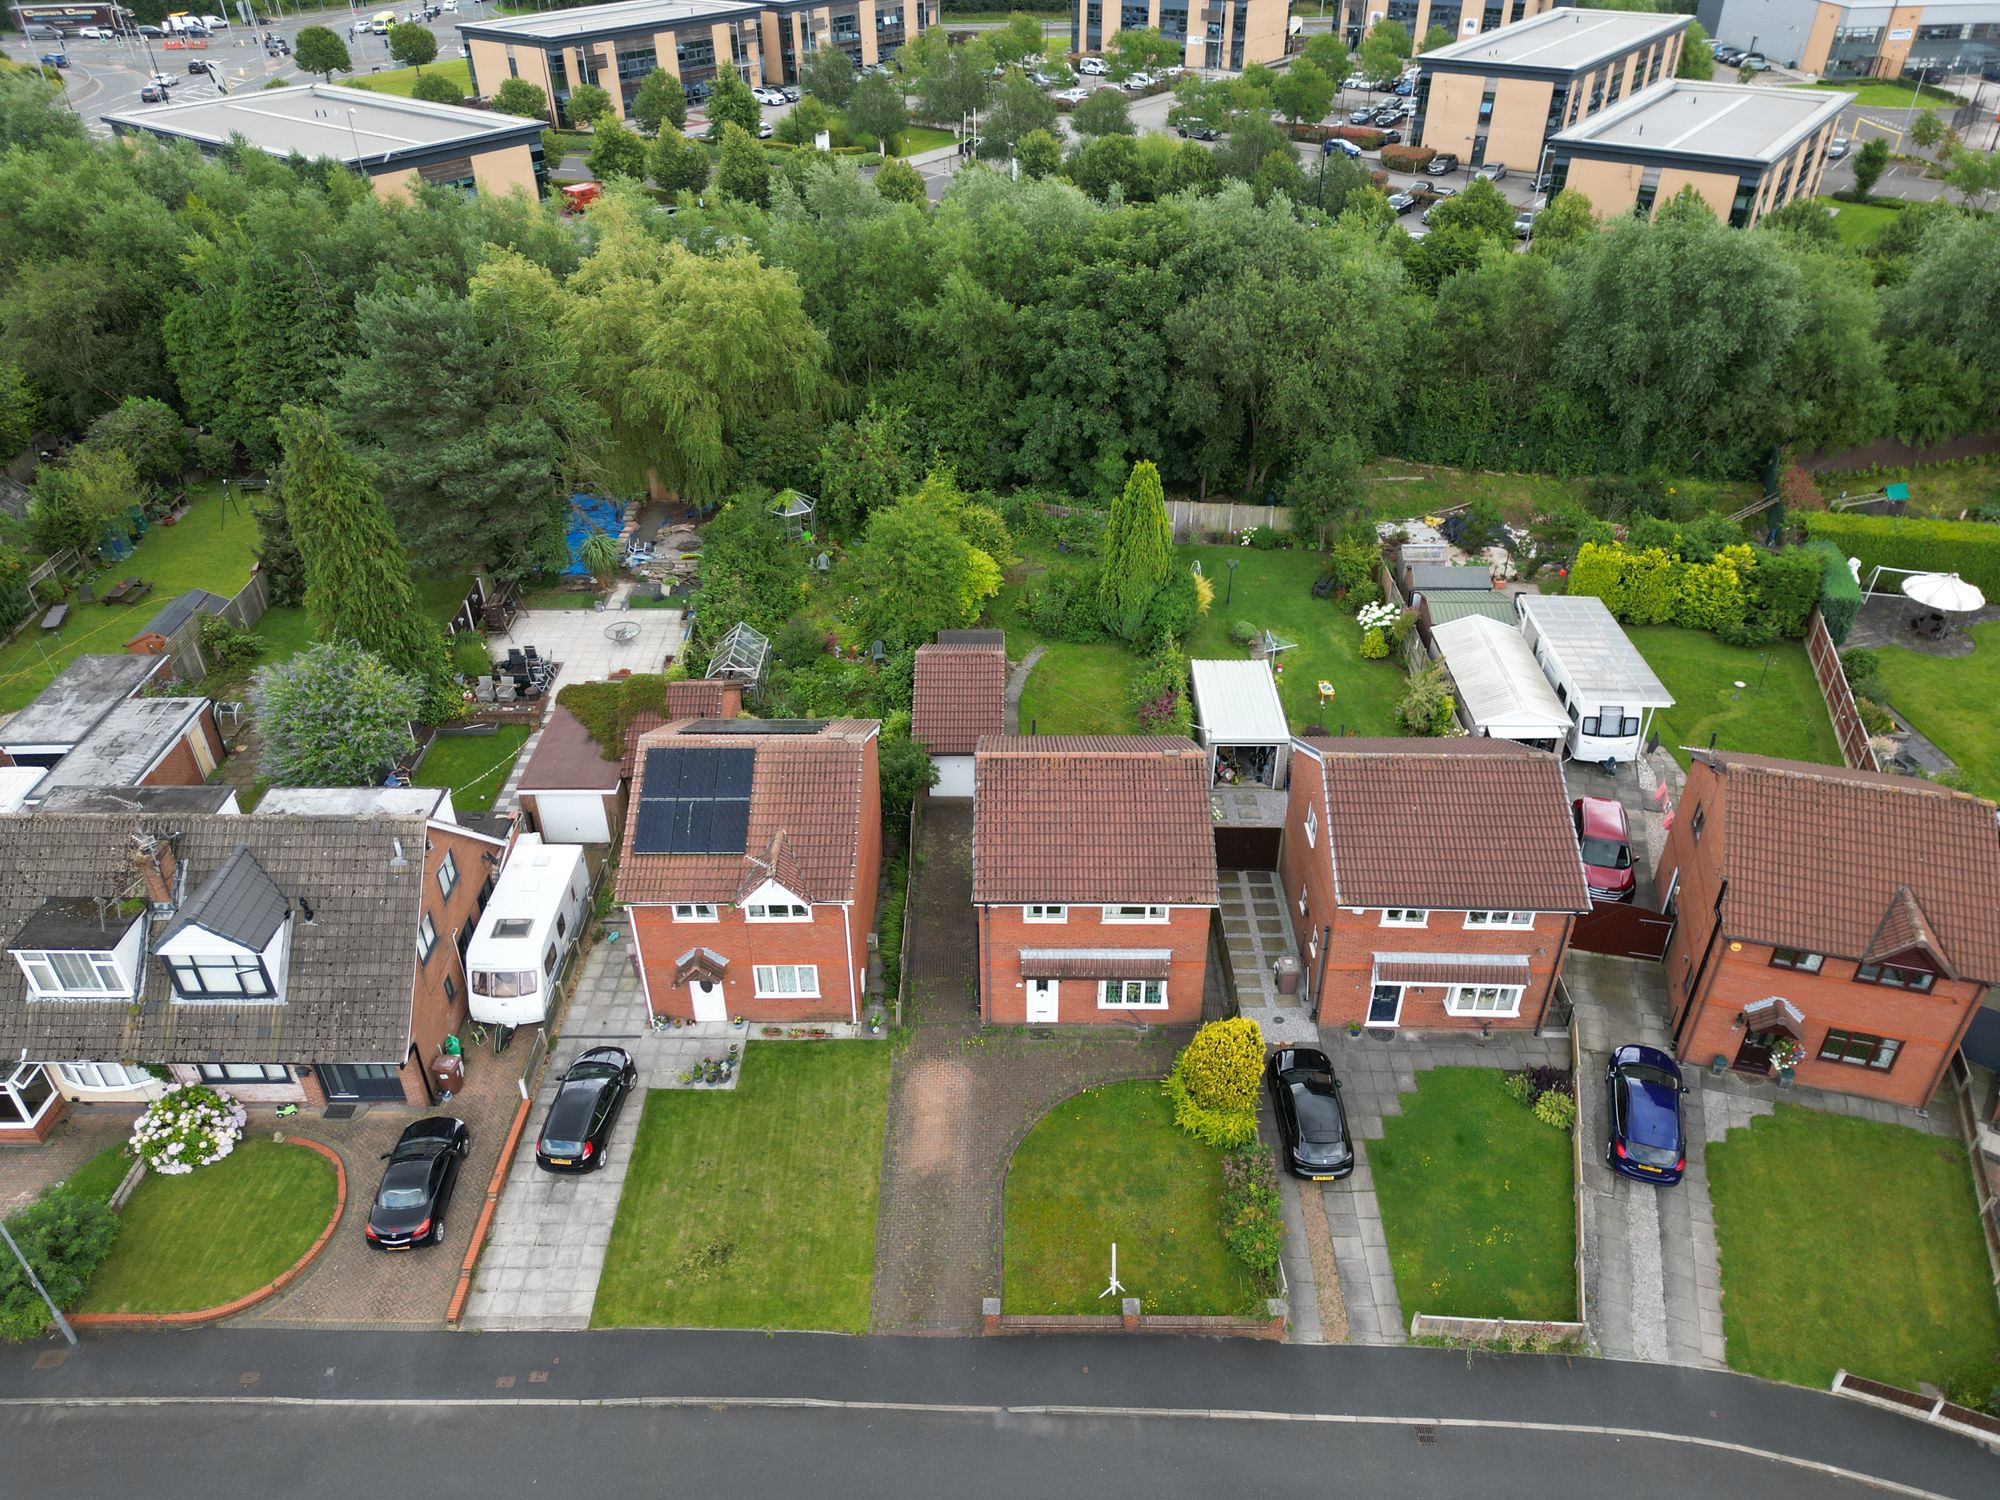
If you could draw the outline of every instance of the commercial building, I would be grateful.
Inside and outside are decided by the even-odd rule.
[[[1554,9],[1557,0],[1456,0],[1337,0],[1336,28],[1351,47],[1357,46],[1368,29],[1383,18],[1401,23],[1408,30],[1414,45],[1420,45],[1432,26],[1441,27],[1460,38],[1488,33]]]
[[[1551,192],[1572,189],[1585,194],[1600,217],[1632,212],[1646,215],[1690,185],[1731,226],[1748,227],[1795,198],[1809,198],[1819,191],[1839,117],[1854,95],[1678,81],[1646,92],[1552,137],[1549,153]]]
[[[2000,65],[2000,0],[1974,0],[1916,5],[1846,3],[1842,0],[1704,0],[1697,12],[1700,23],[1718,42],[1757,50],[1772,62],[1827,78],[1897,77],[1907,69],[1940,68],[1952,72],[1981,72]]]
[[[657,67],[689,86],[706,84],[727,67],[752,84],[797,82],[801,60],[816,50],[843,49],[858,68],[886,60],[938,19],[938,0],[796,0],[792,3],[758,4],[735,0],[622,0],[613,4],[461,22],[475,95],[492,96],[508,77],[521,77],[547,92],[564,124],[571,89],[586,82],[606,89],[620,118],[627,117],[642,82]]]
[[[1185,41],[1184,67],[1239,70],[1250,63],[1274,63],[1287,53],[1288,0],[1123,0],[1075,0],[1072,18],[1071,52],[1098,53],[1113,47],[1119,30],[1155,27],[1168,39]]]
[[[167,140],[189,140],[210,156],[225,150],[238,138],[277,158],[333,159],[367,177],[384,196],[407,198],[419,184],[504,195],[517,190],[536,196],[545,178],[539,121],[319,83],[109,113],[102,117],[117,136],[151,135]]]
[[[1689,16],[1560,8],[1420,56],[1412,139],[1426,148],[1457,155],[1469,167],[1494,162],[1525,172],[1536,172],[1547,138],[1675,75],[1690,20]]]

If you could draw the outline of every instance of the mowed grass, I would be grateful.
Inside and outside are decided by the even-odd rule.
[[[869,1322],[877,1206],[891,1051],[885,1044],[854,1042],[759,1043],[748,1047],[735,1091],[653,1090],[647,1094],[592,1317],[594,1326],[676,1326],[865,1331]]]
[[[1377,661],[1360,658],[1361,631],[1352,613],[1331,599],[1313,599],[1310,590],[1324,568],[1320,554],[1308,549],[1262,551],[1241,547],[1189,545],[1175,549],[1183,566],[1199,561],[1215,587],[1215,602],[1207,615],[1200,618],[1185,644],[1189,657],[1244,660],[1249,653],[1230,638],[1230,624],[1239,619],[1298,643],[1277,657],[1279,694],[1294,732],[1319,723],[1332,733],[1397,735],[1395,708],[1407,690],[1407,677],[1397,654]],[[1333,701],[1321,706],[1316,685],[1323,678],[1336,689]],[[1232,591],[1228,562],[1237,563]]]
[[[1833,227],[1842,244],[1858,251],[1865,251],[1873,247],[1883,231],[1896,217],[1901,210],[1899,205],[1895,207],[1871,204],[1854,204],[1823,197],[1813,200],[1815,204],[1832,214]]]
[[[1953,659],[1933,657],[1900,647],[1884,647],[1876,653],[1880,663],[1876,691],[1959,765],[1973,790],[1987,797],[2000,797],[2000,688],[2000,621],[1970,627],[1976,646],[1971,656]]]
[[[335,1205],[335,1173],[324,1157],[306,1147],[246,1137],[223,1161],[182,1176],[147,1175],[122,1211],[119,1239],[76,1310],[91,1313],[192,1311],[221,1305],[263,1286],[294,1264],[325,1228]]]
[[[1402,1311],[1464,1317],[1565,1321],[1575,1319],[1573,1172],[1569,1135],[1542,1123],[1503,1089],[1501,1071],[1482,1068],[1436,1068],[1416,1074],[1416,1092],[1401,1097],[1402,1113],[1384,1117],[1384,1138],[1367,1146]]]
[[[1902,482],[1910,485],[1910,514],[1947,519],[1971,519],[1970,512],[1983,505],[2000,503],[2000,458],[1988,457],[1970,463],[1886,470],[1864,474],[1846,474],[1828,470],[1815,473],[1816,484],[1829,500],[1844,492],[1856,495],[1878,493],[1889,483]]]
[[[1824,1388],[1838,1369],[1909,1389],[1978,1373],[1981,1391],[1993,1387],[2000,1350],[2000,1320],[1964,1150],[1958,1142],[1899,1127],[1782,1104],[1707,1148],[1707,1169],[1721,1264],[1724,1324],[1729,1364],[1738,1371]]]
[[[1100,1294],[1109,1280],[1111,1244],[1118,1245],[1118,1278],[1148,1313],[1165,1315],[1234,1314],[1246,1311],[1262,1293],[1246,1268],[1229,1254],[1220,1229],[1221,1155],[1176,1127],[1171,1104],[1157,1080],[1111,1084],[1073,1097],[1043,1116],[1017,1148],[1008,1171],[1004,1193],[1003,1308],[1009,1314],[1077,1314],[1116,1311]]]
[[[1121,644],[1050,642],[1025,683],[1018,717],[1023,734],[1122,735],[1138,733],[1139,727],[1129,699],[1138,660]]]
[[[894,139],[893,156],[905,157],[951,145],[958,139],[953,131],[918,125],[910,125],[897,133]]]
[[[1843,764],[1838,742],[1802,643],[1784,640],[1760,647],[1732,647],[1709,634],[1672,626],[1627,626],[1627,634],[1676,699],[1674,706],[1655,715],[1654,724],[1662,742],[1685,768],[1688,747],[1706,748],[1712,734],[1719,749],[1833,765]]]
[[[154,586],[137,604],[84,603],[72,593],[69,615],[55,638],[44,633],[39,622],[47,607],[38,606],[33,618],[0,653],[0,713],[25,707],[74,658],[83,654],[118,654],[168,602],[189,589],[203,588],[228,599],[249,581],[258,529],[242,494],[232,493],[225,508],[219,486],[189,486],[190,506],[173,526],[154,524],[137,543],[131,555],[98,571],[90,580],[97,595],[128,577],[142,578]]]
[[[122,1146],[114,1146],[99,1153],[81,1166],[63,1184],[86,1197],[107,1202],[122,1182],[134,1162]]]
[[[1879,81],[1848,81],[1827,80],[1816,83],[1787,85],[1791,88],[1852,93],[1857,106],[1867,108],[1909,108],[1914,101],[1918,108],[1932,109],[1957,105],[1963,102],[1958,96],[1937,89],[1929,85],[1902,84]]]
[[[528,725],[502,724],[493,735],[438,736],[425,753],[414,778],[416,786],[450,789],[454,807],[460,811],[485,811],[491,808],[530,733]]]
[[[403,97],[411,97],[416,80],[423,73],[436,74],[450,80],[463,96],[469,96],[472,92],[469,60],[461,58],[446,59],[442,58],[419,69],[414,67],[357,73],[351,76],[342,76],[334,80],[340,84]]]

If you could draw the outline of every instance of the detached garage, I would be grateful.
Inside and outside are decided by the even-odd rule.
[[[1471,734],[1517,741],[1548,750],[1560,746],[1571,722],[1520,630],[1481,615],[1472,614],[1434,626],[1432,637],[1457,690],[1461,716]]]
[[[1005,697],[1007,672],[1003,633],[996,631],[948,631],[938,642],[920,647],[914,657],[912,737],[926,748],[940,778],[930,792],[936,798],[966,799],[974,794],[974,752],[981,736],[1006,733]]]
[[[518,788],[520,800],[545,842],[564,844],[610,844],[615,829],[623,833],[625,804],[620,760],[606,757],[592,734],[569,709],[559,704],[553,706]]]

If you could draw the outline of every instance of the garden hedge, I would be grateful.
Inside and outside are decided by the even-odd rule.
[[[1348,141],[1367,152],[1383,148],[1387,139],[1387,131],[1355,126],[1335,126],[1328,133],[1334,138]]]
[[[1383,147],[1381,157],[1384,167],[1408,173],[1421,171],[1437,154],[1428,148],[1405,145]]]
[[[2000,598],[2000,527],[1985,523],[1882,516],[1830,511],[1809,514],[1804,518],[1809,536],[1839,548],[1844,557],[1859,557],[1863,578],[1876,566],[1955,573],[1991,598]]]
[[[1859,585],[1855,579],[1840,548],[1826,539],[1815,539],[1806,545],[1822,558],[1822,582],[1820,609],[1832,640],[1837,645],[1844,643],[1861,606],[1862,598]]]

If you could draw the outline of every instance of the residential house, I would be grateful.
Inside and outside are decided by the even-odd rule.
[[[974,754],[982,736],[1004,734],[1006,727],[1005,699],[1007,672],[1003,632],[947,632],[954,639],[920,646],[914,656],[911,736],[926,749],[939,775],[931,796],[950,799],[970,798],[974,792]]]
[[[1320,1023],[1402,1029],[1538,1028],[1545,1022],[1575,918],[1591,907],[1558,758],[1505,739],[1316,739],[1297,740],[1280,872]]]
[[[1676,919],[1665,961],[1676,1053],[1685,1060],[1765,1075],[1777,1050],[1795,1041],[1804,1051],[1795,1073],[1799,1083],[1915,1107],[1929,1103],[1991,984],[2000,983],[2000,853],[1994,804],[1923,780],[1711,751],[1695,751],[1655,879]]]
[[[1188,740],[1169,737],[989,736],[977,748],[973,894],[978,930],[978,993],[981,1018],[989,1024],[1193,1024],[1201,1018],[1211,917],[1220,905],[1206,753]]]
[[[702,719],[669,723],[639,738],[615,895],[630,913],[636,957],[650,1014],[714,1023],[739,1015],[768,1022],[861,1020],[882,857],[878,759],[880,724],[874,721]]]

